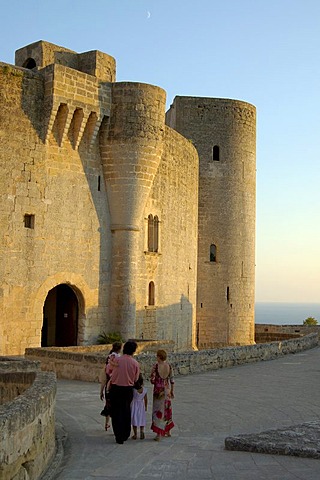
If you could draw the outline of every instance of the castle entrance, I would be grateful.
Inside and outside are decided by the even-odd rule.
[[[41,347],[52,346],[72,346],[77,345],[78,321],[78,313],[79,309],[77,296],[69,285],[65,284],[61,284],[50,290],[45,301],[43,311],[43,321],[41,341]]]

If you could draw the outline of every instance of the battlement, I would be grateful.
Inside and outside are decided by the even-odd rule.
[[[105,82],[115,82],[116,76],[116,62],[114,58],[102,52],[95,50],[82,53],[78,53],[66,48],[55,45],[41,40],[19,49],[15,52],[15,65],[33,70],[39,70],[47,66],[54,64],[59,64],[93,76],[99,80]]]
[[[162,88],[142,82],[115,82],[116,63],[113,58],[99,51],[79,53],[42,40],[16,50],[15,66],[0,65],[1,144],[0,149],[0,223],[5,233],[0,237],[1,262],[1,303],[0,350],[5,354],[23,354],[25,347],[93,344],[102,332],[119,332],[123,338],[171,339],[178,350],[254,343],[254,299],[256,114],[254,106],[238,100],[201,97],[176,97],[169,111],[165,114],[166,94]]]

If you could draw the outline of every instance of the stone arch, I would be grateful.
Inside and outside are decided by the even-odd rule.
[[[150,214],[148,216],[148,251],[151,252],[158,252],[159,236],[159,219],[157,215],[153,216],[154,215]]]
[[[36,62],[34,58],[29,57],[23,64],[22,66],[25,68],[33,70],[32,69],[36,68]]]
[[[87,324],[86,312],[88,307],[86,299],[90,298],[91,291],[81,275],[70,273],[58,273],[58,274],[48,277],[35,293],[32,304],[33,304],[33,311],[32,317],[39,327],[39,331],[41,332],[43,325],[43,311],[45,302],[49,292],[59,285],[65,284],[72,290],[77,300],[78,308],[77,331],[77,344],[81,346],[84,342],[85,333]]]
[[[43,322],[41,336],[41,346],[45,347],[50,346],[75,346],[78,342],[78,323],[79,309],[78,298],[74,290],[70,285],[64,283],[58,285],[49,291],[43,307]]]
[[[148,292],[148,305],[150,306],[154,306],[155,304],[155,285],[153,281],[151,281],[150,283],[149,281]]]

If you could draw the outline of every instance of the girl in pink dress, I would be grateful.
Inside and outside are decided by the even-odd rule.
[[[131,421],[133,430],[133,434],[131,438],[135,440],[137,439],[137,432],[138,426],[140,429],[140,439],[144,439],[145,437],[144,429],[146,425],[147,398],[147,389],[143,385],[143,378],[141,374],[140,374],[137,382],[135,382],[133,390],[133,399],[131,403]]]

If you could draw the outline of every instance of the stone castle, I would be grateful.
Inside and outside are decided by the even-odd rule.
[[[166,114],[166,94],[161,88],[141,83],[115,81],[115,59],[99,51],[79,53],[40,40],[16,51],[15,66],[0,63],[0,186],[1,190],[0,355],[23,354],[26,347],[88,345],[94,343],[101,332],[120,332],[124,338],[173,340],[177,350],[254,343],[255,197],[255,143],[256,115],[254,106],[238,100],[177,96]]]

